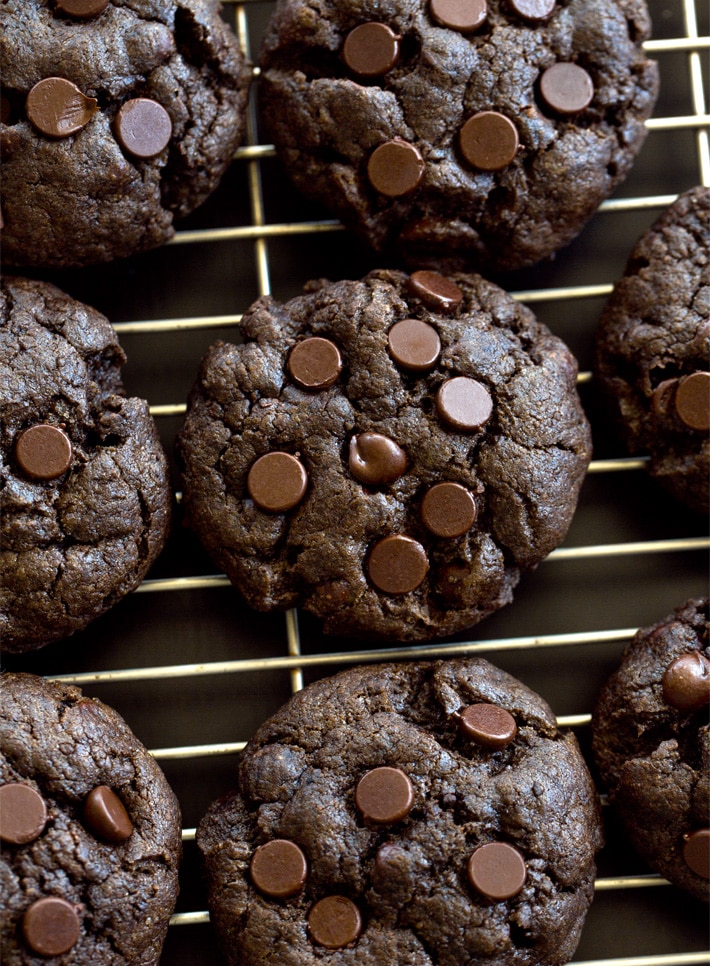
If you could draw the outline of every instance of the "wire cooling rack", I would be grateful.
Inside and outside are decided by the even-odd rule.
[[[643,150],[629,179],[601,209],[579,238],[549,266],[517,273],[500,282],[569,344],[580,361],[579,388],[595,432],[595,453],[567,541],[518,587],[515,602],[468,633],[428,646],[376,648],[367,642],[326,639],[306,614],[267,615],[250,613],[224,575],[215,572],[192,536],[180,527],[179,492],[175,531],[164,554],[141,588],[71,641],[4,664],[72,682],[117,708],[160,762],[179,797],[185,821],[181,895],[161,961],[166,966],[215,966],[222,961],[210,929],[194,838],[195,826],[211,800],[235,785],[235,757],[253,730],[303,684],[354,663],[481,654],[518,676],[550,701],[562,726],[573,728],[588,753],[588,725],[595,696],[637,628],[662,618],[685,599],[706,594],[708,535],[699,518],[669,503],[644,473],[644,459],[626,459],[605,436],[603,420],[597,415],[589,371],[594,331],[601,308],[637,238],[679,193],[697,184],[710,185],[708,92],[709,11],[692,0],[648,0],[655,32],[645,49],[661,66],[662,92]],[[260,293],[292,298],[309,277],[356,278],[377,265],[334,220],[295,197],[282,174],[272,146],[261,142],[254,96],[245,141],[216,195],[186,222],[171,244],[156,252],[90,271],[44,274],[74,296],[96,306],[113,321],[129,359],[124,378],[129,393],[147,397],[169,454],[185,410],[185,400],[203,351],[217,338],[238,340],[241,313]],[[574,961],[589,966],[677,966],[709,962],[707,914],[650,871],[630,852],[606,808],[607,845],[600,856],[595,899]],[[255,52],[274,3],[249,0],[223,5],[248,55]]]

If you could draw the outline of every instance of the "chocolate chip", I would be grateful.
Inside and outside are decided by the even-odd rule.
[[[423,178],[425,166],[424,161],[418,149],[414,145],[397,138],[379,145],[370,155],[367,166],[368,178],[373,188],[379,193],[389,197],[398,197],[409,193],[418,187]]]
[[[558,114],[567,115],[577,114],[590,105],[594,95],[594,87],[592,79],[585,69],[574,63],[558,62],[546,69],[540,77],[539,86],[541,97],[548,108]]]
[[[454,282],[436,272],[425,270],[421,270],[413,273],[409,278],[408,287],[410,294],[421,299],[424,304],[432,310],[444,313],[451,313],[459,307],[463,298],[463,292]]]
[[[505,709],[497,705],[486,703],[478,703],[466,707],[459,713],[459,726],[465,736],[478,744],[488,748],[499,749],[505,747],[515,739],[517,732],[517,727],[514,717]]]
[[[405,369],[416,371],[424,371],[433,367],[439,358],[441,347],[439,335],[434,327],[420,320],[414,319],[404,319],[394,324],[390,330],[388,336],[389,351],[396,364]]]
[[[333,895],[320,900],[311,907],[308,916],[308,927],[311,937],[317,944],[329,949],[335,949],[344,947],[355,941],[360,935],[362,928],[362,918],[358,908],[348,897]]]
[[[472,32],[480,28],[485,22],[487,15],[487,0],[430,0],[429,5],[430,12],[434,20],[446,27],[465,33]]]
[[[492,410],[492,399],[486,387],[470,377],[460,376],[449,379],[442,383],[437,393],[436,400],[437,411],[443,420],[458,429],[464,431],[473,431],[482,427],[490,417]]]
[[[109,0],[56,0],[56,6],[57,10],[77,19],[89,19],[98,15],[108,6]]]
[[[360,482],[370,486],[391,484],[403,474],[407,467],[407,459],[405,453],[397,443],[382,434],[370,432],[365,432],[352,437],[349,449],[349,467],[352,475]]]
[[[495,171],[503,169],[513,161],[519,146],[519,139],[516,125],[506,116],[494,111],[483,111],[466,120],[459,133],[459,140],[461,151],[466,161],[475,168],[485,171]]]
[[[82,923],[75,907],[63,898],[47,896],[33,902],[26,911],[22,920],[22,931],[26,942],[35,953],[44,956],[57,956],[68,952],[77,941]]]
[[[40,793],[25,783],[8,783],[0,786],[0,840],[11,845],[23,845],[39,837],[44,829],[47,819],[47,809],[43,798]]]
[[[518,894],[524,886],[526,878],[526,867],[523,857],[516,848],[506,843],[492,842],[481,846],[472,853],[467,865],[467,871],[470,884],[479,892],[487,898],[498,901],[510,898]]]
[[[15,444],[15,456],[20,469],[24,475],[33,480],[51,480],[62,476],[70,467],[73,453],[71,442],[65,432],[59,427],[48,424],[37,424],[20,433]]]
[[[119,843],[128,839],[133,834],[133,825],[123,803],[113,790],[107,786],[102,785],[94,788],[87,797],[84,806],[84,822],[87,828],[98,838],[113,843]]]
[[[509,0],[510,6],[514,13],[527,22],[536,23],[544,22],[550,18],[554,12],[556,5],[556,0]]]
[[[335,383],[342,369],[342,359],[338,347],[330,340],[319,337],[310,337],[296,344],[289,354],[287,365],[288,370],[294,382],[302,388],[308,390],[322,390],[328,388]]]
[[[343,46],[343,58],[348,68],[354,73],[364,77],[374,77],[383,75],[393,68],[399,57],[399,44],[400,38],[388,25],[378,22],[365,22],[349,32]]]
[[[359,780],[355,793],[355,802],[364,819],[379,824],[390,824],[400,821],[408,815],[414,805],[414,791],[411,781],[404,771],[398,768],[383,765],[369,771]]]
[[[675,395],[675,408],[678,415],[685,425],[691,429],[705,432],[710,429],[710,372],[704,371],[698,371],[682,378],[678,383]]]
[[[155,100],[144,98],[135,98],[124,103],[116,116],[115,125],[116,138],[123,149],[134,157],[145,160],[153,158],[160,154],[169,143],[172,135],[172,121],[166,109]]]
[[[684,712],[697,710],[710,702],[710,661],[700,652],[689,652],[681,655],[674,660],[665,671],[662,681],[663,696],[665,701],[673,707]]]
[[[683,856],[686,865],[696,874],[706,879],[710,879],[710,828],[702,828],[684,837]]]
[[[305,883],[307,875],[307,862],[304,854],[297,844],[287,839],[274,839],[260,846],[254,851],[250,865],[250,874],[255,887],[264,894],[272,898],[287,898],[300,892]]]
[[[377,588],[387,594],[396,595],[405,594],[417,588],[423,581],[429,568],[426,552],[420,543],[409,537],[402,535],[390,535],[377,542],[371,551],[368,563],[368,571],[370,579]]]
[[[429,531],[438,537],[451,538],[461,536],[471,528],[476,519],[477,511],[475,499],[470,490],[459,484],[452,482],[442,482],[429,489],[424,496],[421,507],[422,520]]]
[[[259,508],[268,512],[283,512],[291,509],[300,503],[306,492],[308,481],[306,469],[297,457],[289,453],[276,451],[264,455],[257,459],[248,472],[247,488],[251,497]]]
[[[74,83],[61,77],[51,77],[43,80],[34,85],[27,96],[26,103],[27,116],[37,130],[49,137],[58,138],[68,137],[83,129],[97,110],[97,99],[84,95]]]

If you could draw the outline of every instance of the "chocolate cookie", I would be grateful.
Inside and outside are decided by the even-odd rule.
[[[593,752],[601,777],[631,842],[651,867],[673,883],[706,903],[710,898],[710,727],[707,716],[710,702],[710,636],[709,601],[689,600],[664,620],[639,630],[624,653],[621,664],[603,688],[593,715]]]
[[[650,455],[648,469],[652,476],[678,499],[697,512],[709,512],[710,445],[710,197],[710,188],[699,187],[683,194],[668,208],[635,246],[623,275],[605,306],[597,334],[595,371],[599,386],[614,421],[631,455]]]
[[[381,271],[354,282],[315,283],[309,292],[282,305],[269,297],[259,299],[243,317],[244,345],[216,343],[204,358],[177,444],[184,471],[183,494],[188,521],[252,607],[264,610],[300,606],[322,618],[327,633],[419,640],[461,631],[509,601],[522,571],[536,566],[565,536],[590,457],[589,428],[576,392],[576,362],[566,347],[523,306],[482,277]]]
[[[232,31],[221,18],[216,0],[150,0],[137,6],[128,0],[8,0],[0,6],[0,67],[3,79],[3,113],[0,131],[3,159],[3,259],[11,265],[74,266],[103,262],[161,245],[174,234],[173,222],[197,208],[216,187],[242,138],[251,72]]]
[[[138,585],[162,548],[168,532],[172,499],[167,462],[145,400],[124,396],[119,370],[126,359],[108,320],[93,309],[74,300],[47,283],[5,277],[0,283],[0,638],[5,652],[31,650],[80,630]]]
[[[626,176],[645,138],[644,123],[654,107],[658,84],[656,64],[647,61],[641,48],[651,29],[644,0],[418,0],[329,0],[314,6],[309,0],[279,0],[261,50],[261,103],[266,124],[284,166],[301,193],[326,206],[379,252],[392,253],[414,266],[446,270],[472,266],[478,270],[515,269],[552,255],[575,237],[600,204]]]
[[[481,658],[354,668],[308,686],[256,731],[239,760],[239,790],[215,802],[198,826],[197,839],[207,870],[211,916],[230,963],[241,966],[266,962],[303,966],[321,961],[362,966],[396,964],[451,966],[488,962],[509,966],[566,963],[574,953],[593,892],[596,852],[602,841],[597,795],[573,734],[560,732],[548,704],[518,681]]]
[[[0,944],[4,966],[54,961],[80,966],[156,965],[178,893],[178,866],[181,856],[181,820],[178,802],[155,761],[115,711],[96,699],[86,698],[79,689],[26,674],[0,674],[0,876],[3,898],[0,907]]]

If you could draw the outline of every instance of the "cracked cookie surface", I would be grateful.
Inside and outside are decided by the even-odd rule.
[[[408,265],[448,271],[464,267],[486,272],[513,269],[544,259],[568,244],[627,174],[645,138],[644,123],[653,110],[658,88],[657,68],[643,53],[642,44],[650,34],[650,18],[644,0],[561,0],[555,3],[425,0],[279,0],[261,49],[260,102],[267,128],[285,168],[300,191],[331,210],[378,251],[403,257]]]
[[[243,345],[217,342],[204,357],[178,441],[186,519],[252,607],[264,610],[301,606],[321,618],[328,633],[414,640],[432,638],[463,630],[509,601],[522,572],[535,566],[564,539],[591,454],[589,428],[576,391],[577,362],[564,344],[503,290],[479,277],[381,271],[357,281],[312,284],[310,292],[282,304],[268,297],[256,301],[242,319]]]
[[[76,966],[149,966],[157,963],[178,892],[178,866],[181,855],[180,807],[157,764],[116,712],[98,700],[85,697],[79,689],[28,674],[5,673],[0,676],[0,876],[3,899],[0,909],[0,942],[5,966],[27,966],[47,961],[70,962]]]
[[[114,0],[87,4],[49,0],[9,0],[0,7],[0,63],[3,79],[3,113],[0,135],[3,157],[3,257],[7,265],[74,266],[104,262],[160,245],[174,235],[174,221],[190,213],[215,189],[242,138],[251,72],[234,35],[212,0]]]
[[[125,396],[119,372],[126,358],[106,317],[46,283],[5,276],[0,285],[0,633],[5,651],[18,652],[34,649],[80,630],[138,585],[164,545],[170,523],[172,496],[166,457],[145,400]]]
[[[230,963],[300,965],[325,961],[362,966],[462,966],[485,961],[493,966],[567,963],[575,950],[593,892],[595,853],[602,843],[597,795],[573,734],[561,732],[547,703],[516,679],[481,658],[355,668],[308,685],[258,729],[239,758],[239,789],[215,802],[198,825],[197,840],[207,871],[211,915]]]

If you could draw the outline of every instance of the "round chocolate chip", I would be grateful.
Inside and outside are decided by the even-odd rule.
[[[330,340],[320,337],[310,337],[296,344],[289,354],[287,367],[291,377],[298,386],[307,390],[322,390],[330,387],[335,383],[342,369],[342,361],[341,354],[337,346]]]
[[[348,68],[354,73],[364,77],[374,77],[383,75],[393,68],[399,58],[399,44],[400,38],[387,24],[372,21],[361,24],[349,32],[343,46],[343,58]]]
[[[526,867],[523,857],[516,848],[506,843],[492,842],[481,846],[473,852],[468,862],[467,871],[470,885],[487,898],[498,901],[510,898],[518,894],[524,886],[526,878]]]
[[[307,875],[307,862],[304,854],[297,844],[287,839],[274,839],[260,846],[254,851],[250,865],[250,876],[256,888],[268,897],[281,899],[295,895],[303,888]]]
[[[422,180],[425,168],[424,161],[418,149],[414,145],[397,138],[379,145],[370,155],[367,166],[367,174],[372,187],[379,193],[389,197],[399,197],[416,189]]]
[[[463,292],[454,282],[436,272],[425,270],[413,272],[409,279],[408,286],[410,294],[420,299],[430,309],[444,313],[451,313],[459,307],[463,298]]]
[[[381,766],[368,771],[359,781],[355,791],[355,802],[364,819],[379,824],[390,824],[400,821],[408,815],[414,805],[414,791],[411,781],[404,771],[398,768],[387,766]]]
[[[471,528],[476,518],[477,510],[474,496],[465,486],[452,482],[442,482],[429,489],[424,496],[421,507],[422,520],[429,531],[438,537],[451,538],[461,536]]]
[[[417,588],[423,581],[429,568],[426,552],[421,544],[409,537],[402,535],[390,535],[377,542],[371,551],[368,563],[368,571],[371,582],[380,590],[391,595],[405,594]]]
[[[430,0],[429,5],[430,12],[434,20],[446,27],[465,33],[472,32],[480,28],[485,22],[487,15],[487,0]]]
[[[68,952],[77,941],[82,923],[75,907],[63,898],[47,896],[35,901],[26,911],[22,920],[22,931],[26,942],[33,951],[42,956],[57,956]]]
[[[704,371],[698,371],[682,378],[678,383],[675,395],[675,408],[678,415],[685,425],[691,429],[706,432],[710,429],[710,372]]]
[[[466,120],[459,133],[459,140],[461,151],[466,161],[475,168],[485,171],[495,171],[503,169],[513,161],[519,146],[519,139],[516,125],[506,116],[494,111],[483,111]]]
[[[362,918],[358,908],[348,897],[333,895],[324,898],[315,903],[311,908],[308,915],[308,927],[312,940],[319,945],[329,949],[336,949],[344,947],[355,941],[360,935],[362,928]]]
[[[292,509],[300,503],[306,492],[308,481],[306,469],[297,457],[289,453],[277,451],[260,456],[251,467],[248,474],[247,487],[249,494],[259,508],[268,512],[278,513]]]
[[[365,432],[352,437],[349,448],[349,467],[352,475],[360,482],[370,486],[391,484],[403,474],[407,467],[406,455],[399,445],[389,438],[379,433]]]
[[[571,115],[579,113],[589,106],[594,96],[594,87],[592,79],[586,70],[575,63],[563,62],[558,62],[546,69],[541,75],[539,85],[541,97],[548,108],[556,113],[564,115]]]
[[[61,12],[77,19],[89,19],[97,16],[108,6],[109,0],[56,0],[56,9]]]
[[[510,6],[514,13],[527,22],[538,23],[548,20],[552,15],[556,6],[556,0],[509,0]]]
[[[681,711],[694,711],[710,703],[710,660],[698,652],[689,652],[681,655],[674,660],[665,671],[662,681],[663,697],[668,704]]]
[[[439,335],[434,327],[425,322],[415,319],[404,319],[394,324],[390,330],[388,336],[389,352],[396,364],[402,368],[414,371],[424,371],[432,368],[436,363],[440,355],[441,345]]]
[[[705,879],[710,879],[710,828],[702,828],[684,837],[683,856],[686,865],[695,873]]]
[[[128,839],[133,831],[133,825],[122,801],[110,787],[101,785],[94,788],[87,797],[84,806],[84,825],[98,838],[111,843],[119,843]]]
[[[0,786],[0,840],[11,845],[23,845],[39,837],[44,829],[47,819],[47,809],[43,798],[40,793],[25,783],[8,783]]]
[[[95,98],[85,96],[75,84],[65,78],[51,77],[38,82],[28,93],[26,101],[26,109],[29,120],[40,133],[53,138],[62,138],[75,134],[84,128],[97,109],[97,102]]]
[[[470,377],[460,376],[447,380],[441,384],[436,397],[437,411],[443,420],[461,431],[473,431],[482,427],[490,417],[492,410],[492,399],[486,387]]]
[[[65,432],[59,427],[48,424],[37,424],[20,433],[15,444],[15,456],[21,472],[31,480],[51,480],[62,476],[70,467],[73,453],[71,442]]]
[[[515,739],[517,732],[517,726],[514,718],[507,710],[497,705],[486,703],[478,703],[466,707],[460,712],[459,721],[460,728],[465,736],[478,744],[488,748],[499,749],[505,747]]]
[[[172,135],[172,121],[166,109],[156,101],[146,98],[135,98],[124,103],[117,114],[115,122],[115,132],[118,142],[126,152],[139,159],[145,160],[153,158],[160,154],[169,143]]]

